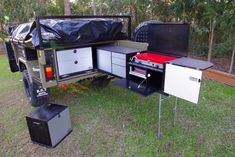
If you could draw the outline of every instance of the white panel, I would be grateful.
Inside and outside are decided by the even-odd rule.
[[[48,122],[48,127],[50,134],[52,145],[53,146],[54,146],[72,130],[71,125],[70,115],[69,112],[68,108],[66,109],[58,115],[56,116]]]
[[[66,50],[57,51],[57,58],[58,62],[72,60],[75,58],[92,58],[92,51],[91,47],[87,47],[85,48],[72,49]],[[76,51],[76,53],[73,52]]]
[[[118,58],[126,60],[126,56],[127,55],[123,54],[112,52],[112,57]]]
[[[112,63],[118,65],[122,66],[126,66],[126,60],[118,58],[112,57]]]
[[[80,72],[88,70],[93,69],[92,52],[91,48],[89,47],[87,48],[82,48],[76,49],[77,52],[75,53],[73,52],[74,48],[73,50],[69,50],[57,51],[57,59],[58,63],[59,75],[63,75],[73,73]],[[77,65],[76,63],[77,61]]]
[[[98,48],[97,53],[97,63],[98,69],[111,73],[111,53],[110,51],[100,50]]]
[[[60,51],[57,51],[57,58],[58,62],[72,60],[74,57],[75,59],[75,52],[74,54],[73,50],[64,50]]]
[[[83,59],[77,60],[76,59],[69,61],[65,61],[58,63],[59,73],[59,75],[71,74],[72,73],[80,72],[93,69],[92,65],[92,61],[89,59]],[[77,61],[77,64],[74,63]]]
[[[187,100],[194,103],[198,103],[199,94],[201,81],[202,72],[198,70],[188,68],[174,65],[168,64],[166,64],[165,79],[164,88],[164,92],[177,97]]]
[[[126,76],[126,67],[121,66],[113,64],[112,65],[112,74],[119,76],[123,78],[127,77]]]

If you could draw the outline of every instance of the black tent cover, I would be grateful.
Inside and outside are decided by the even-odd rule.
[[[89,19],[77,20],[79,19],[67,20],[47,19],[45,20],[41,20],[40,23],[42,41],[44,45],[49,44],[61,45],[80,44],[86,44],[104,41],[118,40],[127,38],[127,34],[123,30],[123,26],[122,22],[120,22],[113,20],[93,19]],[[19,41],[23,41],[32,47],[36,48],[39,47],[40,42],[39,40],[39,36],[38,32],[36,28],[36,22],[25,23],[20,25],[13,31],[11,37]]]

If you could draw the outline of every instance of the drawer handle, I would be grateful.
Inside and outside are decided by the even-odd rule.
[[[76,48],[75,50],[73,50],[74,53],[78,53],[77,52]]]
[[[78,64],[78,61],[76,60],[75,59],[74,64]]]
[[[37,122],[33,122],[33,124],[38,125],[39,125],[41,124]]]
[[[201,81],[202,80],[191,76],[190,75],[189,80],[196,82],[199,82],[200,84]]]

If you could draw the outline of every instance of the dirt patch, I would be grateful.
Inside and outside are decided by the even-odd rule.
[[[5,55],[7,53],[5,51],[1,51],[0,49],[0,55]]]
[[[4,54],[5,52],[5,43],[4,45],[3,41],[0,40],[0,55]]]

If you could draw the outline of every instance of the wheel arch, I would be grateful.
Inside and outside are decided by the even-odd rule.
[[[33,67],[37,65],[38,65],[38,61],[37,60],[29,61],[28,61],[24,58],[20,57],[19,59],[19,63],[17,64],[19,64],[20,72],[24,72],[22,71],[27,70],[28,72],[29,78],[31,83],[32,82],[34,81],[32,79],[33,75]]]

